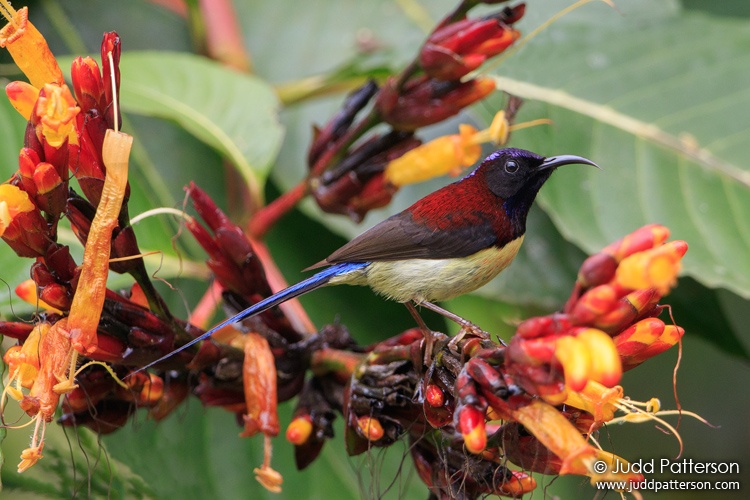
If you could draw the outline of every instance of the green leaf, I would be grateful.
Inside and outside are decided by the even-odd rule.
[[[357,476],[368,483],[371,472],[366,468],[374,466],[365,462],[360,471],[355,471],[356,464],[364,461],[360,458],[349,460],[343,453],[343,429],[341,419],[337,420],[335,439],[326,444],[319,458],[304,471],[297,471],[294,464],[293,447],[281,436],[274,439],[272,467],[283,475],[282,494],[270,494],[255,481],[253,470],[263,462],[263,439],[261,435],[250,438],[239,438],[240,427],[233,414],[218,408],[203,408],[194,400],[162,422],[142,421],[138,423],[138,432],[121,431],[105,437],[104,441],[114,457],[128,464],[154,488],[157,497],[194,499],[209,498],[235,498],[240,492],[247,497],[277,499],[314,498],[347,499],[361,496]],[[382,466],[384,481],[395,477],[403,449],[395,448],[389,451],[389,463],[377,465],[378,471]],[[410,487],[409,493],[416,499],[416,492],[424,492],[423,486],[413,477],[401,489]],[[280,422],[290,422],[292,405],[285,404],[280,407]],[[371,460],[378,461],[378,452],[373,452]]]
[[[533,109],[554,120],[554,126],[517,135],[513,142],[549,154],[577,153],[587,155],[603,167],[604,171],[569,167],[555,175],[539,199],[565,237],[591,252],[645,223],[658,222],[670,227],[673,237],[686,240],[691,247],[685,259],[685,272],[709,287],[725,287],[746,298],[750,298],[750,217],[750,169],[746,161],[750,136],[750,91],[743,82],[750,80],[747,38],[750,33],[746,22],[663,8],[647,15],[639,5],[625,5],[626,16],[611,15],[607,30],[596,30],[594,26],[581,27],[579,19],[564,20],[533,40],[502,68],[497,87],[528,99],[547,104]],[[561,51],[557,37],[563,35],[570,50]],[[701,37],[685,37],[685,33],[701,33]]]
[[[28,498],[48,497],[59,498],[80,495],[99,498],[108,497],[118,499],[137,498],[154,498],[154,489],[125,464],[116,459],[96,435],[88,429],[73,430],[50,422],[45,432],[45,443],[42,459],[24,473],[18,473],[16,469],[21,451],[29,446],[29,433],[16,430],[9,432],[3,443],[2,449],[6,460],[2,467],[3,489],[9,495],[36,494]],[[15,403],[5,405],[5,418],[13,422],[25,422],[29,419]]]
[[[6,180],[18,167],[18,157],[19,151],[23,146],[23,140],[26,124],[26,120],[14,109],[5,95],[0,96],[0,128],[3,132],[0,136],[0,173],[2,178]],[[5,87],[9,82],[4,79],[0,79],[0,86]]]
[[[170,52],[125,52],[121,61],[121,103],[125,111],[173,120],[193,135],[221,153],[238,169],[255,198],[259,200],[260,189],[280,147],[283,131],[277,120],[278,101],[270,87],[257,78],[231,70],[205,58],[189,54]]]
[[[10,178],[18,168],[18,154],[23,145],[23,138],[26,126],[26,121],[12,106],[7,98],[3,94],[0,98],[0,128],[3,132],[0,136],[0,179],[4,180]],[[32,264],[30,260],[20,258],[3,242],[0,246],[0,262],[3,262],[3,269],[0,273],[0,318],[7,320],[15,320],[14,311],[24,310],[23,302],[18,299],[13,291],[20,282],[29,278],[28,266]],[[0,85],[4,88],[7,83],[4,79],[0,79]]]

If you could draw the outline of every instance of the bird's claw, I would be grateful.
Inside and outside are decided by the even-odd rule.
[[[465,321],[466,322],[461,324],[461,328],[457,334],[448,342],[448,347],[451,352],[457,355],[459,354],[458,347],[459,342],[467,335],[475,336],[483,340],[487,340],[490,339],[490,334],[471,322]]]

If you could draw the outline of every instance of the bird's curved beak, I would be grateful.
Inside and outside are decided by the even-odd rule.
[[[592,161],[583,157],[574,155],[561,155],[545,158],[544,160],[537,170],[553,169],[563,165],[572,164],[585,164],[593,166],[601,170],[599,166]]]

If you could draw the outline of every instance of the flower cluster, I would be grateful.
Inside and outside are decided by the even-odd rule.
[[[407,434],[419,475],[437,497],[455,497],[460,491],[468,498],[489,494],[517,496],[533,489],[536,483],[526,473],[508,469],[508,461],[528,472],[588,475],[595,481],[613,480],[636,483],[643,478],[639,475],[596,470],[592,466],[596,460],[625,461],[586,442],[603,424],[613,421],[617,410],[651,419],[623,396],[623,389],[618,386],[623,369],[629,369],[676,344],[684,331],[657,318],[664,307],[657,304],[673,285],[687,246],[682,240],[665,243],[669,231],[661,226],[646,226],[584,261],[571,298],[562,312],[522,321],[507,347],[468,333],[458,342],[443,339],[435,343],[432,366],[422,366],[423,341],[418,330],[407,332],[395,341],[376,345],[361,366],[354,369],[346,395],[347,443],[350,454],[360,453],[372,446],[387,446]],[[312,423],[312,430],[323,427],[316,423],[316,412],[296,417]],[[296,433],[294,442],[298,447],[306,444]]]
[[[164,380],[156,375],[139,374],[122,383],[128,365],[139,364],[172,347],[177,338],[184,342],[191,338],[188,327],[172,318],[154,289],[143,263],[127,211],[128,191],[128,160],[133,138],[120,132],[118,108],[120,40],[116,33],[105,33],[101,48],[103,72],[92,58],[77,58],[72,65],[73,93],[64,82],[59,66],[41,34],[28,21],[27,7],[16,11],[3,2],[3,12],[10,20],[0,33],[0,46],[7,48],[31,82],[11,82],[5,89],[12,104],[28,121],[17,173],[0,187],[0,236],[19,257],[35,259],[30,270],[30,280],[17,286],[17,294],[40,309],[33,324],[9,321],[0,322],[0,333],[19,340],[19,344],[7,350],[3,359],[10,369],[2,402],[11,396],[32,419],[35,428],[30,447],[23,452],[19,472],[28,468],[42,457],[46,425],[52,420],[63,395],[64,423],[87,423],[101,432],[109,432],[121,426],[135,406],[153,407],[157,415],[165,397]],[[83,261],[77,265],[68,247],[57,241],[58,224],[64,216],[84,247]],[[136,282],[129,298],[106,289],[108,271],[131,273]],[[85,197],[78,195],[70,181],[73,177]],[[78,368],[79,357],[90,360]],[[92,407],[99,414],[92,419]],[[119,364],[113,368],[104,362]]]
[[[469,331],[454,339],[435,332],[435,343],[425,343],[424,332],[415,328],[370,346],[359,346],[342,324],[313,328],[301,309],[271,309],[155,365],[149,373],[138,369],[205,333],[196,314],[188,321],[173,317],[146,271],[128,213],[128,161],[132,138],[119,131],[119,36],[105,33],[101,49],[101,66],[91,58],[77,58],[72,65],[72,93],[41,34],[29,23],[26,9],[15,11],[0,0],[9,24],[0,31],[0,46],[7,48],[31,83],[13,82],[5,89],[13,105],[28,121],[17,173],[0,187],[0,237],[21,258],[31,258],[30,279],[16,287],[17,294],[39,308],[32,322],[0,321],[0,334],[19,340],[2,357],[8,368],[0,413],[9,399],[16,400],[35,426],[31,444],[21,455],[20,473],[42,458],[45,430],[61,405],[61,425],[86,426],[103,435],[121,428],[139,407],[153,419],[162,420],[192,393],[206,406],[219,406],[236,414],[244,437],[263,434],[265,457],[255,476],[269,490],[279,492],[283,478],[271,468],[272,440],[281,430],[276,405],[297,396],[296,407],[285,434],[294,447],[297,466],[304,469],[318,457],[339,414],[345,419],[347,451],[352,455],[407,439],[418,474],[435,496],[475,498],[487,494],[518,496],[536,487],[528,472],[589,475],[594,481],[615,478],[633,482],[641,478],[592,470],[593,460],[617,458],[588,443],[600,425],[617,420],[616,411],[643,417],[618,384],[622,373],[679,342],[683,331],[659,320],[661,298],[673,287],[686,244],[667,241],[666,227],[646,226],[584,261],[571,297],[561,312],[524,321],[507,347]],[[453,175],[477,160],[483,141],[506,142],[520,101],[513,99],[482,132],[464,124],[458,132],[423,144],[414,131],[454,115],[493,90],[492,81],[469,74],[519,38],[513,25],[524,13],[523,3],[473,20],[466,15],[480,0],[464,0],[429,36],[414,63],[379,86],[371,81],[350,95],[341,110],[315,136],[308,153],[309,177],[279,207],[302,192],[311,192],[322,209],[359,219],[370,209],[385,205],[398,187],[448,173]],[[257,213],[248,232],[231,221],[205,192],[191,182],[186,194],[197,217],[183,214],[186,227],[208,256],[206,264],[217,280],[205,295],[220,293],[227,310],[237,312],[267,297],[281,285],[274,282],[274,263],[259,238],[281,212],[272,204]],[[80,264],[56,237],[61,219],[66,219],[85,251]],[[109,271],[131,275],[132,288],[117,292],[106,287]],[[376,124],[385,124],[387,132],[371,133]]]
[[[358,222],[371,210],[386,206],[400,186],[447,174],[456,175],[479,159],[482,142],[505,143],[520,100],[511,99],[505,112],[501,112],[487,131],[479,131],[468,125],[462,125],[459,133],[437,138],[425,145],[415,134],[418,129],[441,122],[457,114],[466,107],[483,99],[495,90],[494,79],[468,75],[487,60],[501,53],[520,37],[513,25],[524,15],[525,7],[523,3],[477,18],[466,17],[469,10],[481,3],[494,4],[498,1],[466,0],[441,21],[428,37],[414,61],[400,73],[390,77],[380,85],[371,80],[351,93],[337,113],[322,127],[316,128],[308,153],[309,175],[302,185],[256,214],[249,231],[259,238],[269,225],[302,196],[310,192],[321,209],[328,213],[343,214]],[[379,124],[384,131],[372,132]]]

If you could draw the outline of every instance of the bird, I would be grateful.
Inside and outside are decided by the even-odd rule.
[[[486,284],[508,266],[517,254],[525,236],[527,215],[540,188],[558,167],[569,164],[585,164],[600,168],[592,160],[573,155],[544,157],[523,149],[505,148],[491,153],[470,173],[458,181],[434,191],[401,212],[386,219],[356,237],[321,261],[307,269],[325,268],[313,275],[260,301],[222,322],[196,338],[140,369],[144,370],[209,337],[221,328],[261,313],[286,301],[327,285],[367,285],[378,294],[395,301],[405,303],[422,327],[426,328],[416,312],[415,306],[422,306],[435,311],[465,327],[474,328],[471,323],[435,304],[475,290]],[[429,342],[426,347],[425,360],[429,360]]]

